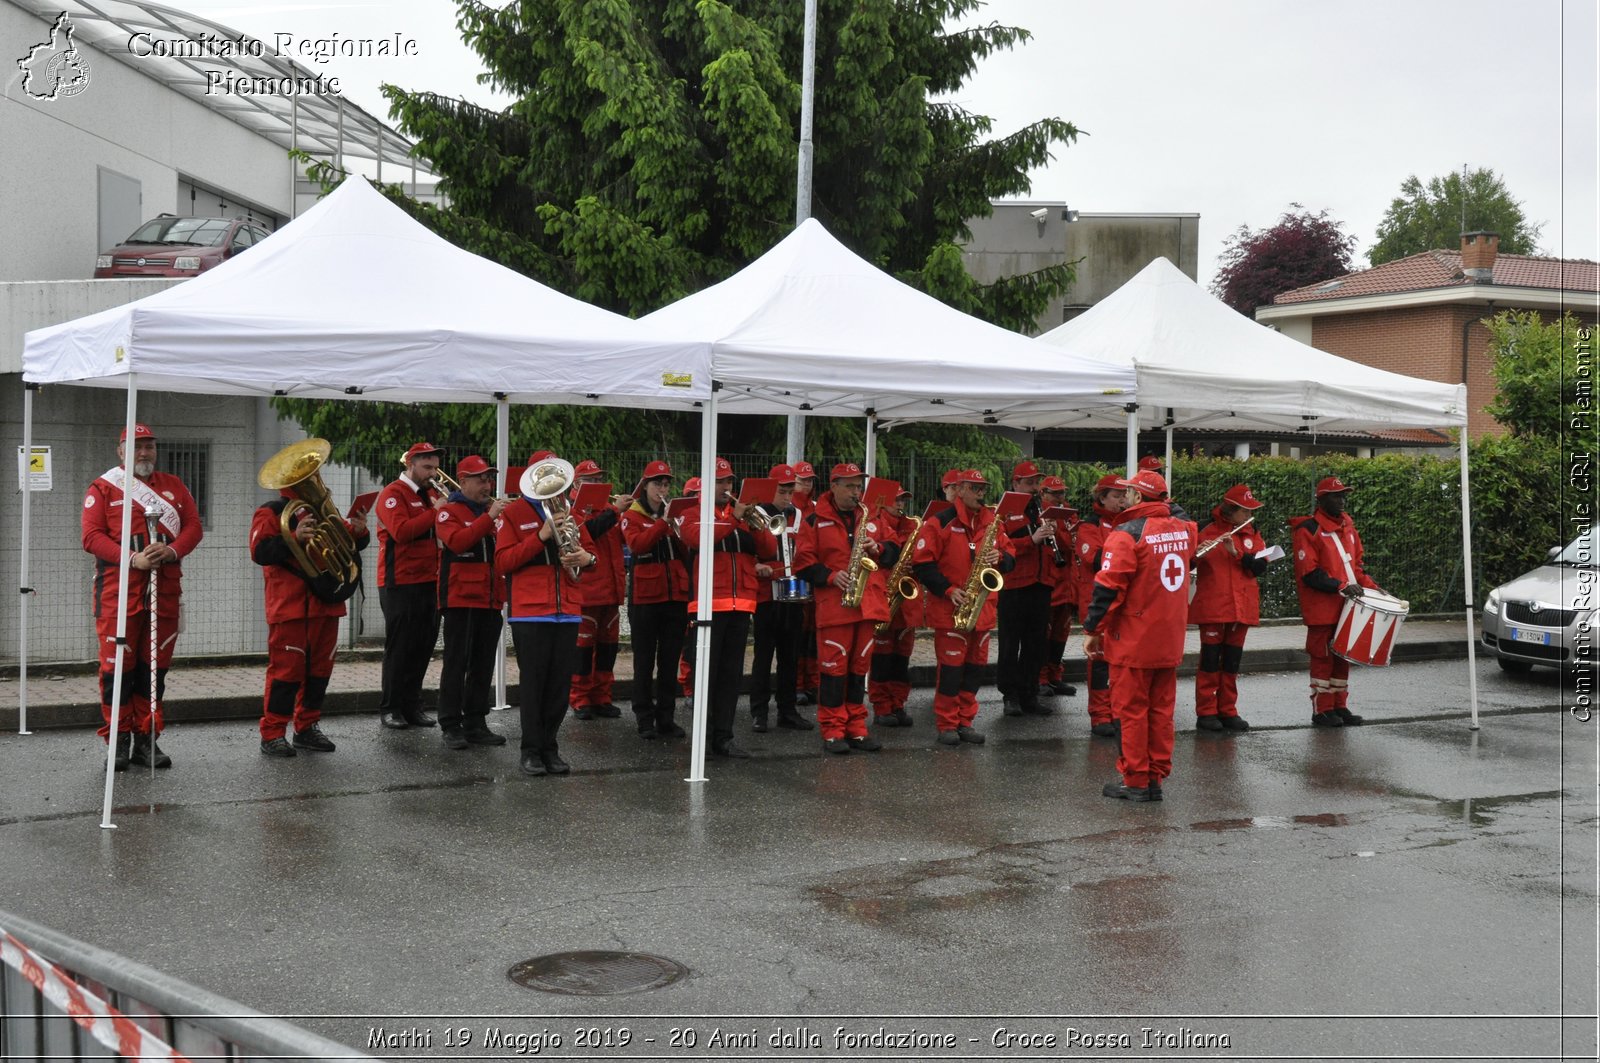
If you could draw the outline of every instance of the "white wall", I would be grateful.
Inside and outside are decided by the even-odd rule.
[[[90,67],[90,84],[76,96],[44,101],[31,99],[21,90],[21,72],[9,60],[0,107],[0,188],[6,193],[0,199],[0,280],[70,279],[91,277],[97,251],[97,165],[141,181],[145,219],[163,212],[179,213],[178,190],[180,174],[285,216],[290,213],[290,166],[283,148],[80,41]],[[27,43],[49,39],[50,23],[0,0],[0,40],[12,42],[19,56]]]

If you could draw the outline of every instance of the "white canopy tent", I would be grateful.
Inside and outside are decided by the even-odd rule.
[[[721,411],[766,413],[804,411],[820,415],[866,417],[869,476],[878,420],[967,422],[1043,428],[1122,408],[1134,399],[1134,375],[1130,368],[1041,349],[1035,341],[967,315],[891,277],[845,248],[817,221],[809,218],[767,253],[728,279],[640,319],[671,334],[693,335],[711,342],[714,384],[702,435],[702,483],[713,484],[717,413]],[[705,684],[697,683],[691,779],[704,777]],[[710,585],[712,552],[701,551],[697,586]],[[701,638],[697,648],[697,673],[704,676],[709,665],[709,641]],[[713,491],[701,492],[701,526],[712,522]],[[701,597],[696,624],[704,632],[711,622],[710,599]]]
[[[1179,425],[1241,431],[1376,431],[1399,428],[1456,428],[1461,434],[1460,456],[1462,531],[1472,729],[1478,726],[1475,660],[1468,454],[1465,439],[1468,409],[1466,385],[1421,380],[1344,359],[1286,337],[1239,314],[1209,294],[1165,258],[1158,258],[1101,303],[1034,341],[1069,353],[1121,363],[1135,370],[1140,407],[1173,414],[1167,425],[1167,462],[1170,469],[1172,427]]]

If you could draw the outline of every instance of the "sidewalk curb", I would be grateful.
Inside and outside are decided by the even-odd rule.
[[[165,703],[166,724],[259,719],[263,695],[253,691],[220,698],[170,696]],[[102,723],[98,704],[36,703],[29,705],[29,729],[98,728]],[[1307,656],[1302,649],[1275,648],[1244,651],[1240,674],[1301,671],[1306,668]],[[1466,659],[1466,648],[1463,640],[1432,640],[1396,645],[1394,662]],[[338,670],[334,674],[335,688],[323,713],[329,716],[377,714],[380,699],[378,690],[337,690]],[[912,687],[931,688],[934,684],[935,666],[917,664],[909,669]],[[1082,658],[1067,661],[1066,679],[1079,687],[1078,697],[1087,696]],[[19,713],[15,707],[0,708],[0,731],[16,733]],[[1189,653],[1179,668],[1179,676],[1190,677],[1197,669],[1198,654]],[[993,664],[984,667],[983,684],[992,687],[996,678]],[[508,704],[516,705],[517,685],[510,684],[507,693]],[[632,678],[617,680],[625,697]],[[628,704],[620,701],[626,713]]]

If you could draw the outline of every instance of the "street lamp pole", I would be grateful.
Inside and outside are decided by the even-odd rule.
[[[806,0],[804,19],[803,73],[796,203],[796,227],[811,217],[813,160],[813,112],[817,23],[817,0]],[[791,464],[802,459],[805,445],[805,423],[803,413],[789,414],[787,425],[786,461]]]

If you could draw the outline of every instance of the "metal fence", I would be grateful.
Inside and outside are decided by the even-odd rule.
[[[115,953],[91,946],[5,911],[0,911],[0,1047],[0,1058],[70,1060],[165,1057],[167,1048],[192,1060],[366,1060],[375,1058],[188,984]]]

